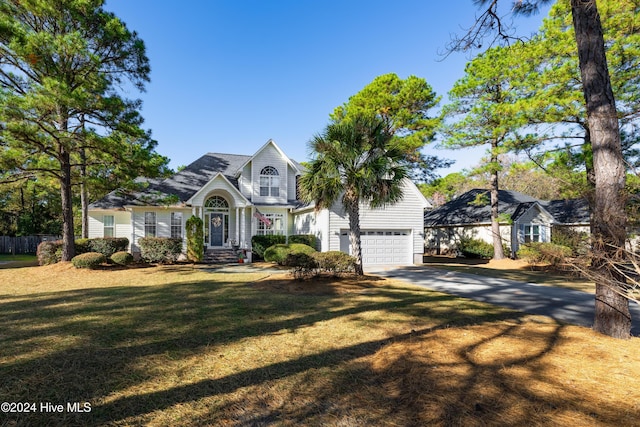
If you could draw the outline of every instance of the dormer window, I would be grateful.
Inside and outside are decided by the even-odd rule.
[[[267,166],[261,170],[260,175],[260,196],[269,196],[278,197],[279,195],[280,177],[277,169],[271,166]]]

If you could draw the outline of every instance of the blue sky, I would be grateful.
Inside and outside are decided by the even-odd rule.
[[[392,2],[376,0],[233,0],[221,1],[107,0],[105,8],[113,12],[144,40],[151,65],[151,81],[143,94],[131,92],[126,96],[142,99],[145,124],[158,142],[157,151],[170,158],[172,168],[188,164],[207,152],[252,154],[271,138],[292,158],[301,161],[309,159],[308,141],[315,134],[321,132],[328,122],[330,113],[379,75],[394,72],[402,78],[413,75],[424,78],[444,100],[453,83],[463,75],[469,54],[442,55],[451,36],[472,24],[477,11],[471,0],[451,0],[447,2],[404,0]],[[438,171],[441,175],[471,167],[480,161],[483,150],[444,151],[429,146],[428,153],[456,160],[456,164],[449,169]],[[544,14],[516,20],[519,35],[528,35],[539,27]]]

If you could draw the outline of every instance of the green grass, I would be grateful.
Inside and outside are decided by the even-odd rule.
[[[0,254],[0,269],[5,268],[14,268],[19,267],[34,266],[38,264],[37,257],[34,255],[26,255],[22,254],[18,255],[4,254]]]
[[[556,417],[573,425],[616,422],[621,425],[640,416],[640,408],[630,406],[613,391],[624,393],[627,402],[640,397],[631,384],[638,382],[637,340],[629,341],[611,361],[627,360],[614,370],[608,358],[599,353],[612,347],[610,340],[599,341],[588,329],[565,326],[493,306],[372,277],[362,280],[319,280],[299,282],[261,272],[229,274],[188,266],[89,271],[65,265],[0,270],[0,402],[90,402],[91,413],[60,413],[0,414],[0,425],[23,426],[44,425],[400,425],[453,424],[457,425],[542,424]],[[597,383],[607,392],[582,384],[600,375],[598,369],[606,370],[613,385]],[[580,355],[578,374],[557,356]],[[575,400],[575,395],[588,396],[584,402]]]

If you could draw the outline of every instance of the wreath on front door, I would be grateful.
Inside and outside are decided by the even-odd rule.
[[[212,223],[215,228],[217,228],[221,226],[222,222],[221,218],[219,217],[215,217],[212,219]]]

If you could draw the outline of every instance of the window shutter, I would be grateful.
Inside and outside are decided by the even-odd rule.
[[[524,243],[524,224],[518,224],[518,232],[517,239],[518,243]]]

